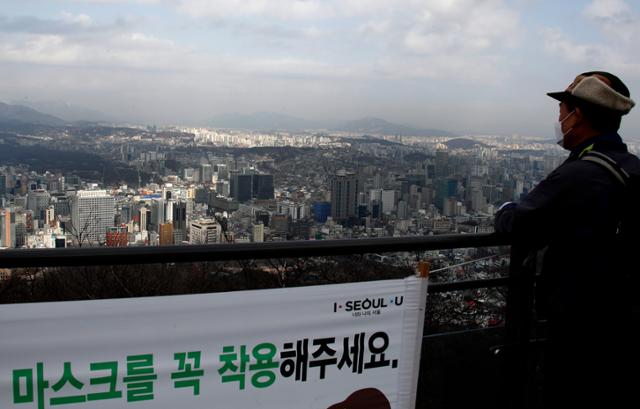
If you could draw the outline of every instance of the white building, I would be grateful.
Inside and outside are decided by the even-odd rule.
[[[220,242],[220,239],[222,232],[221,226],[214,220],[206,219],[202,219],[191,222],[189,226],[189,244],[211,244]]]
[[[71,197],[71,216],[72,226],[71,231],[74,243],[89,244],[104,243],[107,228],[114,226],[115,208],[115,199],[104,190],[79,190],[76,195]]]
[[[264,242],[264,225],[261,223],[257,224],[253,224],[253,242]]]

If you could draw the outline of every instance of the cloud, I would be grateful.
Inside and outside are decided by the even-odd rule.
[[[390,21],[386,20],[370,20],[358,26],[357,32],[361,34],[366,36],[375,35],[382,35],[386,34],[389,30],[391,26]]]
[[[578,44],[573,41],[561,30],[557,28],[545,28],[541,30],[544,40],[544,46],[546,51],[550,53],[558,56],[572,63],[584,63],[588,61],[597,59],[600,55],[601,47],[593,45]]]
[[[217,103],[220,110],[274,107],[287,107],[299,113],[308,107],[310,112],[324,112],[339,115],[356,110],[363,115],[371,106],[386,107],[403,112],[432,98],[440,102],[455,93],[450,88],[466,89],[470,82],[487,89],[509,76],[510,63],[509,52],[517,45],[521,34],[521,15],[511,4],[500,0],[218,0],[166,0],[155,6],[136,6],[140,20],[110,18],[101,13],[102,7],[74,5],[73,13],[63,12],[52,18],[22,17],[0,17],[0,70],[8,74],[0,80],[0,88],[20,97],[26,88],[35,94],[46,92],[54,97],[56,91],[99,101],[111,100],[109,110],[138,112],[120,105],[122,100],[151,112],[159,106],[160,117],[188,117],[189,111],[207,112]],[[436,95],[446,83],[447,95]]]
[[[190,50],[175,43],[140,32],[134,31],[109,30],[90,31],[90,33],[64,30],[44,30],[49,32],[21,32],[5,34],[4,40],[0,45],[0,62],[22,63],[95,67],[117,67],[154,70],[164,70],[179,66],[189,60]]]
[[[225,55],[212,50],[221,49],[214,36],[211,47],[197,49],[182,42],[163,39],[161,34],[151,35],[137,21],[118,19],[105,22],[83,13],[61,13],[58,18],[44,19],[29,17],[0,18],[0,30],[8,33],[0,48],[0,61],[124,67],[153,70],[179,70],[185,72],[206,69],[220,72],[219,61],[229,61],[226,70],[231,73],[240,72],[251,75],[330,78],[351,76],[355,80],[366,78],[397,78],[405,74],[413,78],[457,78],[463,82],[494,81],[499,73],[495,68],[504,62],[504,50],[515,46],[520,35],[519,14],[500,0],[433,0],[427,2],[416,0],[278,0],[165,0],[165,4],[193,20],[203,20],[197,24],[207,30],[214,28],[225,39],[225,32],[232,35]]]
[[[223,0],[214,2],[206,0],[179,0],[176,2],[178,10],[193,17],[224,18],[235,18],[251,16],[268,17],[282,19],[305,19],[322,17],[331,15],[331,7],[326,2],[317,0]]]
[[[560,28],[546,28],[542,29],[545,50],[550,54],[575,64],[588,65],[595,67],[605,67],[622,75],[638,78],[640,74],[640,44],[637,40],[640,36],[640,16],[625,2],[621,0],[594,0],[586,6],[581,15],[588,22],[594,25],[599,35],[598,40],[587,43],[576,40],[572,38]]]
[[[8,17],[0,15],[0,32],[16,34],[17,33],[49,34],[54,35],[85,35],[93,33],[102,33],[120,31],[129,29],[135,26],[137,22],[130,19],[118,18],[107,24],[100,24],[96,22],[89,16],[85,14],[75,14],[67,12],[61,12],[59,17],[46,19],[30,16]]]
[[[410,64],[386,63],[381,64],[390,72],[396,64],[397,76],[407,75],[411,78],[436,78],[453,80],[463,83],[477,83],[494,84],[505,75],[508,62],[506,57],[507,51],[515,47],[522,36],[519,13],[499,0],[476,1],[472,0],[440,0],[425,2],[413,2],[408,25],[396,28],[398,39],[397,45],[406,53]]]
[[[613,40],[621,41],[628,44],[637,40],[640,33],[640,16],[632,10],[630,6],[621,0],[595,0],[588,5],[583,12],[586,17],[597,25],[604,35]]]
[[[470,0],[442,1],[426,2],[417,10],[415,21],[404,37],[404,46],[409,50],[418,54],[436,54],[446,52],[460,55],[470,53],[483,52],[490,49],[499,49],[505,47],[512,47],[516,44],[519,33],[519,16],[517,12],[507,7],[500,1],[491,0],[480,2]]]
[[[605,19],[618,19],[630,11],[630,7],[622,0],[594,0],[584,9],[584,14],[590,18]]]

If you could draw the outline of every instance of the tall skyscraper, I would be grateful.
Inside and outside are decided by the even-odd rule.
[[[253,177],[255,175],[247,174],[234,174],[232,180],[231,187],[232,191],[231,194],[233,198],[239,202],[245,202],[251,200],[253,191],[252,185]]]
[[[149,220],[150,217],[149,212],[150,214],[149,209],[145,206],[144,206],[140,208],[140,217],[139,221],[140,231],[143,232],[148,230]]]
[[[383,213],[387,214],[391,214],[395,210],[396,200],[396,190],[383,190],[381,194],[382,209]]]
[[[203,164],[201,165],[200,174],[200,178],[201,182],[206,183],[210,183],[212,182],[213,170],[211,165],[209,164]]]
[[[46,209],[45,214],[45,224],[51,226],[55,225],[55,209],[53,205],[51,205]]]
[[[435,160],[435,177],[447,177],[449,173],[449,156],[448,151],[444,150],[437,150]]]
[[[274,184],[273,175],[267,174],[253,174],[253,197],[259,200],[266,200],[274,198]]]
[[[333,176],[331,180],[331,215],[334,220],[345,220],[349,218],[357,216],[357,205],[358,193],[360,190],[360,184],[357,176],[353,173],[349,173],[342,171]]]
[[[173,222],[174,211],[175,201],[172,199],[168,199],[165,204],[165,221],[168,222]]]
[[[0,245],[4,247],[11,248],[16,248],[16,235],[15,216],[15,212],[11,208],[7,208],[0,211]]]
[[[166,219],[165,214],[165,203],[164,199],[154,199],[151,204],[151,212],[150,216],[151,216],[149,223],[149,229],[152,231],[158,232],[159,226],[160,224],[164,223]]]
[[[71,215],[72,227],[71,232],[73,236],[74,242],[82,245],[102,243],[105,242],[107,228],[113,226],[115,214],[115,199],[103,190],[80,190],[72,198]]]
[[[187,222],[187,202],[179,201],[174,204],[173,211],[173,228],[174,244],[180,244],[181,242],[186,240]]]

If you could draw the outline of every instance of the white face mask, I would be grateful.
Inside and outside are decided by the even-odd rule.
[[[573,110],[562,119],[558,121],[556,121],[554,125],[555,129],[556,143],[564,147],[563,145],[564,139],[564,137],[574,128],[571,128],[565,132],[562,131],[562,123],[572,115],[575,111],[576,110]]]

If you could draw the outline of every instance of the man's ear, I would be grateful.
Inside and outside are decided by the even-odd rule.
[[[576,123],[576,124],[582,121],[584,121],[585,118],[584,113],[581,109],[580,107],[575,107],[574,110],[574,123]]]

